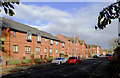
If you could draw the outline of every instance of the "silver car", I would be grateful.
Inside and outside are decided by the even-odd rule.
[[[56,58],[56,59],[52,61],[52,64],[56,64],[59,65],[65,63],[66,63],[67,59],[62,57],[58,57],[60,58]]]

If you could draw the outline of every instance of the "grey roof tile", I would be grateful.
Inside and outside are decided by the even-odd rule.
[[[29,30],[32,34],[36,35],[40,34],[41,36],[55,40],[62,42],[63,42],[63,41],[59,39],[55,36],[52,35],[52,34],[36,29],[38,28],[31,27],[27,25],[22,24],[14,21],[6,18],[0,17],[0,21],[3,21],[1,22],[0,23],[2,23],[2,25],[6,26],[12,29],[18,30],[24,32],[28,32]]]

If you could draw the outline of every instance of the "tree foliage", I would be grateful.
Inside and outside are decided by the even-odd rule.
[[[99,29],[98,28],[103,30],[105,28],[107,28],[105,27],[109,24],[111,24],[112,20],[118,18],[120,23],[120,6],[119,8],[120,4],[120,1],[119,1],[117,2],[116,2],[105,8],[103,8],[103,10],[99,13],[97,26],[95,26],[95,29]]]
[[[8,16],[12,16],[15,15],[14,10],[13,12],[14,6],[12,5],[17,4],[19,5],[19,2],[3,2],[5,1],[1,2],[0,0],[0,6],[3,8],[5,13],[8,14],[10,15]],[[1,13],[1,9],[0,11]]]

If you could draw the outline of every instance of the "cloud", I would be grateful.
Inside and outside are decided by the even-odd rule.
[[[15,16],[16,18],[21,19],[26,21],[26,24],[31,25],[29,26],[35,27],[39,29],[53,34],[54,35],[58,34],[59,33],[68,36],[78,35],[79,33],[80,39],[85,39],[86,43],[89,44],[95,44],[100,45],[104,48],[108,48],[109,46],[109,39],[111,39],[115,37],[117,37],[117,22],[115,19],[111,25],[109,25],[106,29],[99,31],[101,30],[95,30],[94,27],[97,22],[98,13],[102,10],[102,8],[107,6],[107,5],[111,3],[92,3],[88,6],[86,6],[82,8],[75,7],[77,8],[72,8],[70,9],[74,11],[72,12],[71,12],[60,10],[59,9],[48,6],[44,6],[30,5],[21,4],[18,6],[19,5],[15,5],[16,9],[15,10],[16,15]],[[28,23],[32,23],[32,25],[30,24]]]

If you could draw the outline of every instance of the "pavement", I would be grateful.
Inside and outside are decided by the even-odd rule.
[[[22,75],[23,75],[22,71],[27,71],[31,69],[44,68],[46,66],[50,65],[52,63],[44,63],[42,64],[35,65],[25,66],[18,67],[10,68],[2,69],[1,68],[0,73],[2,73],[2,76],[12,75],[10,76],[15,75],[19,75],[17,76]],[[20,74],[20,72],[21,72],[21,73]]]
[[[68,64],[56,65],[54,66],[49,63],[47,64],[41,64],[33,66],[27,66],[15,68],[11,70],[10,70],[10,74],[4,74],[3,78],[51,78],[49,77],[55,78],[53,77],[57,78],[55,77],[60,78],[68,78],[66,77],[72,78],[76,77],[77,78],[102,78],[100,77],[105,78],[110,78],[109,76],[109,72],[107,68],[107,66],[109,62],[109,61],[104,58],[100,58],[96,59],[86,59],[82,60],[81,64],[70,65]],[[5,69],[8,70],[9,70],[9,69]]]
[[[3,72],[2,74],[2,78],[47,78],[51,77],[64,78],[68,77],[72,78],[76,77],[77,78],[112,78],[110,77],[109,76],[109,72],[107,68],[109,61],[104,58],[100,58],[94,59],[96,58],[92,59],[93,58],[89,59],[86,59],[82,60],[81,64],[74,65],[70,65],[66,64],[58,65],[53,66],[51,63],[47,63],[35,65],[29,66],[25,66],[13,68],[3,69],[2,72]],[[5,73],[6,72],[8,73]]]

